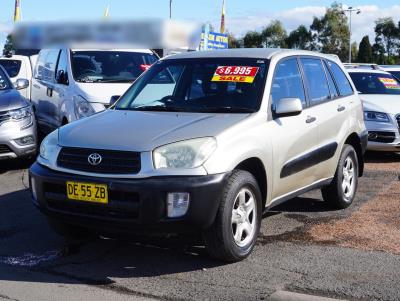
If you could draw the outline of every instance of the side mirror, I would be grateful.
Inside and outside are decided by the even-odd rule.
[[[294,116],[298,115],[302,112],[303,108],[301,100],[298,98],[281,98],[276,105],[275,110],[275,114],[279,117],[283,117]]]
[[[119,95],[115,95],[111,97],[110,102],[110,106],[114,105],[119,99],[121,96]]]
[[[16,84],[15,82],[15,87],[17,90],[21,90],[26,88],[29,87],[29,81],[26,79],[17,79]]]
[[[59,70],[57,73],[56,78],[56,82],[59,84],[67,85],[68,83],[68,76],[66,72],[62,70]]]

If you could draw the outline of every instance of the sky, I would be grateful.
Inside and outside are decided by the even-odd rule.
[[[110,5],[110,18],[118,20],[120,18],[169,18],[169,0],[71,0],[65,1],[43,0],[21,0],[23,21],[66,20],[74,19],[95,20],[101,18],[107,5]],[[277,19],[282,21],[288,31],[295,29],[299,24],[310,25],[314,16],[322,16],[325,12],[326,6],[330,6],[333,1],[301,0],[282,1],[260,0],[226,0],[226,29],[240,37],[250,30],[258,30],[265,26],[272,20]],[[400,0],[353,0],[347,2],[343,1],[344,5],[362,8],[362,13],[353,17],[353,40],[359,42],[363,36],[368,34],[373,38],[374,21],[381,17],[393,17],[396,22],[400,21]],[[203,22],[210,22],[218,29],[221,12],[222,0],[173,0],[173,19],[191,20]],[[0,48],[1,50],[6,33],[12,26],[14,6],[14,0],[1,0],[0,9]]]

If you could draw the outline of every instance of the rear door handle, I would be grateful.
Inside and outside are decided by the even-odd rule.
[[[345,110],[347,108],[344,106],[340,105],[337,109],[338,112],[341,112]]]
[[[37,88],[35,89],[40,89],[40,86],[36,84],[33,84],[33,87]]]
[[[46,93],[48,97],[52,97],[53,95],[53,89],[49,87],[47,89],[47,93]]]
[[[306,123],[310,124],[311,123],[315,122],[317,120],[316,117],[308,116],[306,120]]]

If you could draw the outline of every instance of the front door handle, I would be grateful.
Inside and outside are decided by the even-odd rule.
[[[308,116],[306,120],[306,123],[310,124],[311,123],[315,122],[317,120],[316,117]]]
[[[338,112],[341,112],[345,110],[347,108],[344,106],[340,105],[337,109]]]

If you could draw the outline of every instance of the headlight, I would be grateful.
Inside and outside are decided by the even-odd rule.
[[[56,147],[58,143],[58,130],[55,130],[46,137],[42,142],[40,148],[40,156],[44,159],[49,160],[57,148]]]
[[[204,164],[205,162],[215,150],[217,146],[216,139],[209,137],[207,138],[203,138],[193,139],[162,146],[154,150],[153,153],[154,166],[156,169],[169,168],[189,169],[198,167]]]
[[[389,123],[391,121],[386,113],[370,111],[365,111],[364,114],[364,120],[367,121],[381,122],[385,122]]]
[[[95,112],[92,106],[87,100],[80,96],[75,96],[74,99],[75,112],[76,116],[78,119],[90,116],[94,114]]]
[[[27,106],[16,110],[9,111],[9,113],[10,117],[14,120],[19,120],[32,116],[32,110],[31,106]]]

